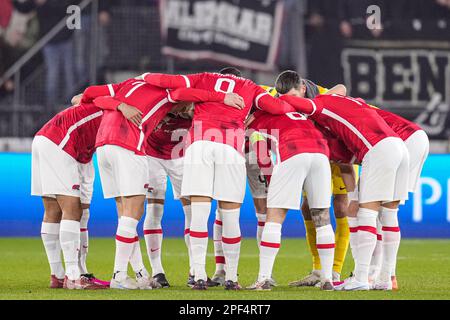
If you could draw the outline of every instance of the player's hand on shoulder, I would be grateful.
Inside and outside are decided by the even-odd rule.
[[[226,93],[224,101],[225,104],[231,107],[241,110],[245,108],[245,104],[243,98],[239,95],[235,93]]]
[[[132,123],[138,127],[141,125],[142,119],[142,112],[138,109],[125,103],[121,103],[118,107],[117,110],[118,110],[123,114],[125,118],[132,122]]]

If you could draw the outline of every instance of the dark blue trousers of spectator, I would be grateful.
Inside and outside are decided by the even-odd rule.
[[[46,106],[55,106],[60,103],[60,93],[63,92],[63,98],[65,103],[68,103],[76,90],[75,83],[75,75],[74,50],[73,39],[60,42],[47,44],[43,49],[43,53],[46,67]]]

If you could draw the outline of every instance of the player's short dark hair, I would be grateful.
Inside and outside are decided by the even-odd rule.
[[[291,70],[287,70],[279,74],[275,82],[275,87],[278,93],[281,94],[285,94],[291,90],[291,89],[298,88],[302,82],[302,78],[300,76],[297,72]]]
[[[234,67],[225,67],[219,71],[220,74],[227,75],[233,75],[238,77],[242,77],[242,74],[240,70]]]

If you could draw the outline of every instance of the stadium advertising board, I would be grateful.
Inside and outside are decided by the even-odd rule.
[[[165,43],[162,52],[167,55],[190,60],[207,59],[258,70],[269,70],[273,69],[277,53],[281,30],[283,11],[283,5],[281,1],[241,0],[237,3],[232,0],[211,1],[207,0],[161,0],[161,30]]]
[[[403,237],[421,237],[450,238],[450,155],[430,155],[425,165],[421,180],[421,189],[400,209],[400,225]],[[0,175],[3,179],[0,190],[3,197],[3,209],[0,221],[0,236],[39,236],[43,212],[43,208],[40,198],[30,196],[31,154],[19,154],[5,153],[0,155]],[[97,171],[93,201],[91,208],[91,218],[89,224],[89,230],[93,236],[114,236],[117,225],[115,205],[113,200],[103,200],[100,181]],[[173,200],[171,188],[169,184],[162,226],[165,236],[179,237],[183,235],[184,225],[184,219],[181,204],[177,201]],[[255,235],[257,222],[250,193],[248,188],[241,214],[241,224],[243,237],[251,237]],[[297,211],[290,211],[283,227],[283,236],[290,237],[304,237],[304,229],[301,214]],[[214,214],[210,215],[210,233],[212,230],[212,224],[214,220]],[[138,230],[143,230],[141,225]]]

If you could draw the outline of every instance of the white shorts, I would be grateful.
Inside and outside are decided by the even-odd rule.
[[[246,161],[246,165],[247,179],[251,193],[253,198],[263,199],[267,198],[267,187],[260,169],[258,165],[256,155],[254,151],[251,151],[245,155]]]
[[[287,160],[282,162],[274,167],[272,176],[268,191],[268,208],[280,208],[298,210],[301,205],[302,191],[303,189],[307,192],[308,203],[310,208],[329,208],[331,204],[331,172],[329,160],[325,155],[318,153],[304,153],[292,157]]]
[[[31,188],[31,194],[37,196],[45,196],[54,198],[57,195],[64,195],[76,197],[80,197],[80,163],[67,153],[60,148],[54,142],[43,136],[37,136],[33,139],[32,146],[32,165]]]
[[[359,203],[365,203],[377,201],[387,202],[398,201],[403,201],[408,199],[409,173],[409,156],[405,144],[400,138],[394,137],[389,137],[380,141],[371,149],[365,155],[362,162],[358,191]]]
[[[95,170],[92,159],[88,164],[78,163],[78,166],[80,178],[80,200],[81,204],[90,205],[92,200],[94,183],[95,175]],[[56,199],[56,195],[46,195],[46,197],[52,198]]]
[[[429,152],[429,140],[427,135],[424,130],[419,130],[412,134],[405,142],[405,144],[408,150],[410,162],[409,163],[409,192],[416,192],[418,184],[422,170],[424,164]]]
[[[92,159],[89,163],[85,164],[80,164],[79,167],[81,187],[80,188],[80,199],[82,204],[90,204],[92,199],[93,193],[94,184],[95,176],[95,170]]]
[[[149,188],[147,198],[152,199],[160,199],[164,200],[166,191],[167,183],[167,176],[169,176],[172,186],[174,198],[179,200],[181,192],[181,187],[183,175],[183,168],[184,162],[183,158],[168,160],[147,156],[149,173]]]
[[[196,141],[188,147],[185,153],[184,162],[182,188],[181,196],[201,196],[210,197],[216,200],[238,203],[242,203],[245,195],[246,181],[246,175],[245,158],[231,146],[225,144],[208,141]]]
[[[348,197],[348,201],[350,202],[354,201],[359,202],[359,194],[358,187],[359,189],[358,185],[356,186],[354,191],[350,192],[347,193]]]
[[[147,195],[148,189],[148,164],[146,156],[136,155],[134,152],[118,146],[112,145],[105,145],[97,148],[97,155],[100,175],[103,193],[105,199],[126,196]]]

